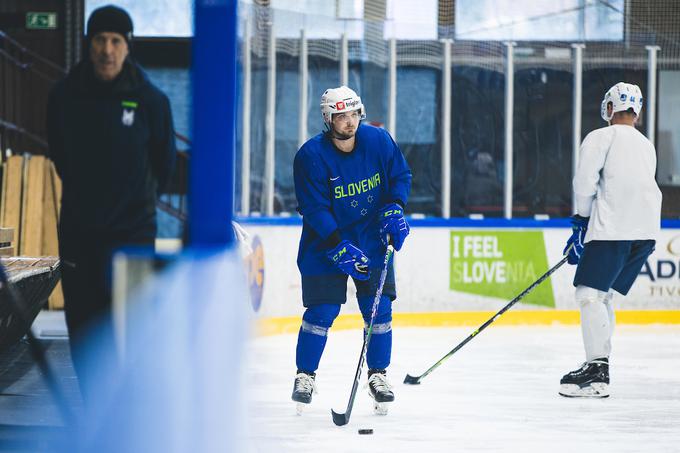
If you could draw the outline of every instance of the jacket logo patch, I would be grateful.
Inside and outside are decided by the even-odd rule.
[[[134,122],[134,118],[135,110],[131,109],[130,110],[126,109],[123,110],[122,119],[122,124],[126,126],[132,126]]]

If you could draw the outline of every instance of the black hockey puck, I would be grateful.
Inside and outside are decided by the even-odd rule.
[[[366,435],[373,434],[373,429],[360,429],[359,428],[358,433],[362,435]]]

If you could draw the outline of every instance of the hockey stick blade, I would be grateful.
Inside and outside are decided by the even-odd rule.
[[[416,377],[407,374],[404,380],[404,384],[415,385],[419,385],[420,383],[420,376]]]
[[[332,414],[332,418],[335,425],[339,426],[343,426],[347,424],[349,422],[349,418],[346,415],[346,413],[341,414],[337,413],[333,410],[331,410]]]

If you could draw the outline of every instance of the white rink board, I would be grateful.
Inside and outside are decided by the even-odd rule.
[[[560,260],[564,244],[571,231],[565,228],[463,228],[441,227],[413,227],[402,250],[396,254],[395,264],[398,298],[394,310],[400,312],[441,312],[498,310],[514,296],[496,297],[451,290],[450,285],[452,234],[479,234],[487,236],[499,232],[542,233],[547,265],[543,268],[533,267],[536,278]],[[297,316],[302,313],[300,277],[296,262],[301,226],[268,226],[243,224],[252,238],[259,237],[264,248],[264,286],[261,306],[257,317]],[[617,297],[618,309],[643,310],[680,310],[680,229],[663,229],[657,241],[656,250],[647,262],[650,272],[640,275],[627,297]],[[575,267],[566,264],[551,277],[553,303],[549,306],[519,303],[512,310],[552,310],[575,310],[572,283]],[[348,289],[348,303],[342,313],[358,313],[357,304],[352,302],[354,289],[350,282]],[[483,282],[482,286],[492,287],[495,283]]]

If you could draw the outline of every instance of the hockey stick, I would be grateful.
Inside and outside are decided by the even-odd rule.
[[[384,266],[381,273],[378,287],[372,307],[370,322],[365,336],[351,392],[347,407],[345,413],[337,413],[331,409],[333,421],[337,426],[341,426],[345,425],[349,422],[361,375],[362,368],[366,357],[366,354],[372,333],[373,323],[376,316],[379,303],[382,295],[383,289],[387,274],[389,261],[394,252],[393,245],[389,244],[384,259]]]
[[[428,375],[443,363],[447,359],[459,350],[479,333],[491,324],[500,316],[504,313],[541,283],[559,268],[567,261],[568,257],[565,255],[560,262],[559,262],[545,273],[537,280],[511,301],[464,340],[455,347],[420,376],[412,376],[407,374],[404,380],[405,384],[417,385]],[[568,248],[567,255],[569,250]]]

